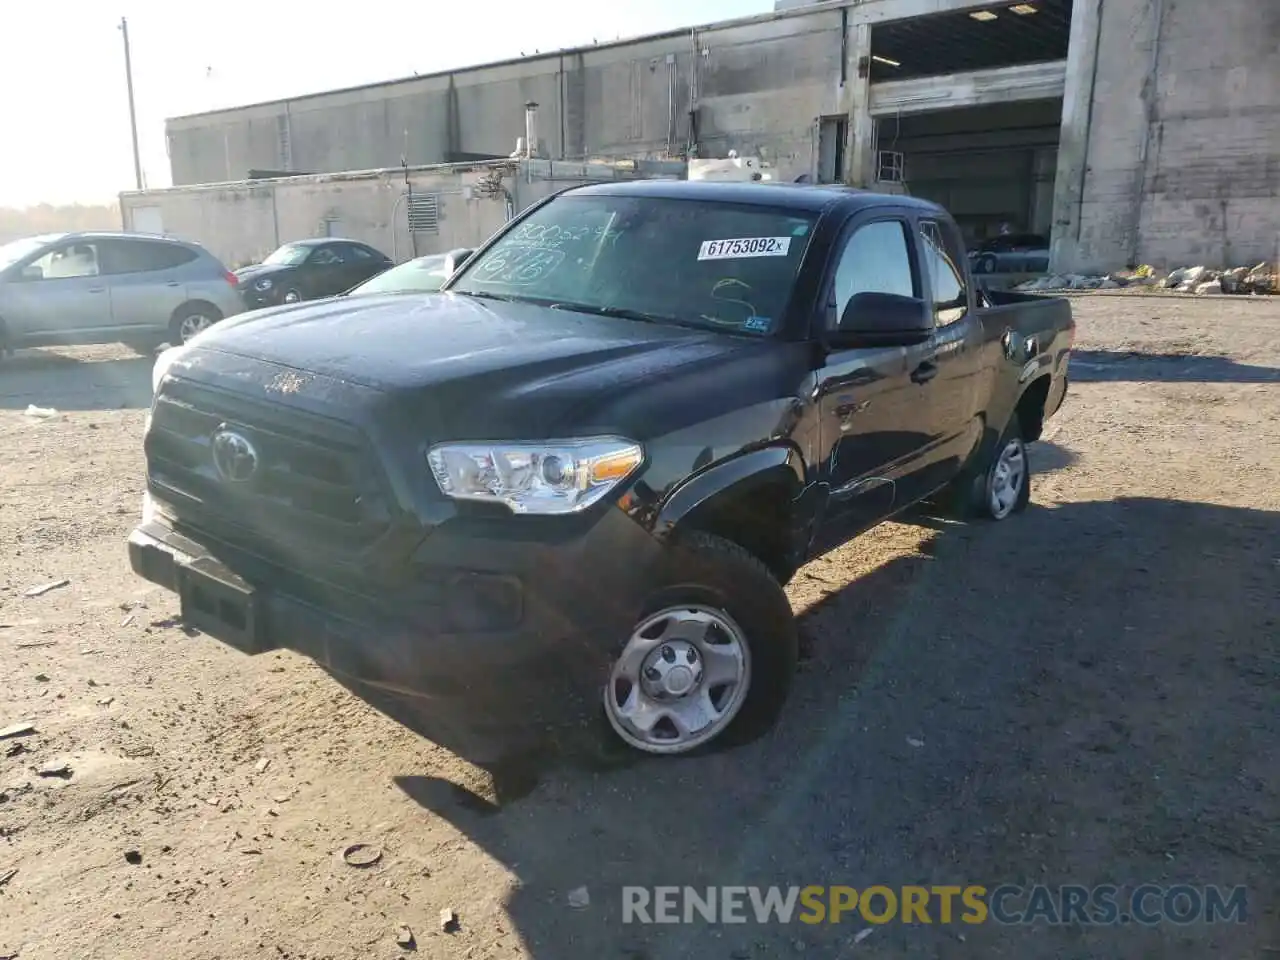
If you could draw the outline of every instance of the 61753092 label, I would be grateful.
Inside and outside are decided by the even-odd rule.
[[[697,260],[709,260],[783,256],[788,256],[791,237],[756,237],[749,238],[710,240],[701,243]]]

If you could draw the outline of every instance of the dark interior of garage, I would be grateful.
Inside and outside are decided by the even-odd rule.
[[[878,121],[877,146],[881,154],[901,157],[901,188],[907,193],[941,203],[953,212],[971,246],[1003,232],[1048,235],[1051,228],[1053,187],[1060,128],[1062,103],[1060,99],[1011,103],[883,118]]]
[[[1047,269],[1047,254],[1052,226],[1052,205],[1062,113],[1061,97],[1022,100],[1014,90],[984,105],[879,116],[876,122],[876,180],[883,186],[939,202],[952,210],[972,251],[1000,237],[1019,237],[1022,246],[1034,249],[1034,256],[984,257],[982,269],[1003,273],[1034,273]],[[1006,2],[959,12],[880,25],[873,29],[870,74],[873,84],[937,77],[1066,60],[1069,43],[1072,0]]]

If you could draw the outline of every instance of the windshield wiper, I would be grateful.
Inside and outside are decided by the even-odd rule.
[[[513,296],[481,291],[459,290],[452,290],[451,292],[476,298],[496,300],[506,302],[515,302],[521,299]]]
[[[669,324],[688,327],[696,325],[672,317],[644,312],[621,307],[603,306],[576,303],[554,302],[548,304],[551,308],[584,313],[600,316],[660,324]]]

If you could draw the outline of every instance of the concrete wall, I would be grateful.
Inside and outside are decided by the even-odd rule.
[[[840,112],[841,13],[827,11],[802,17],[754,19],[736,24],[599,47],[169,121],[167,126],[173,181],[177,185],[244,179],[250,169],[288,169],[316,173],[397,166],[404,155],[410,164],[437,164],[458,153],[508,156],[524,131],[524,103],[539,103],[539,138],[554,158],[682,156],[691,140],[690,105],[697,105],[697,142],[702,154],[722,156],[729,149],[764,157],[786,173],[812,173],[816,116]]]
[[[1076,0],[1075,17],[1082,22],[1079,50],[1074,36],[1072,57],[1079,60],[1080,110],[1073,124],[1085,132],[1064,145],[1055,200],[1055,268],[1067,270],[1104,270],[1130,263],[1150,263],[1159,267],[1205,263],[1225,267],[1278,258],[1280,249],[1280,3],[1227,0],[1211,5],[1190,0]]]
[[[122,193],[120,201],[126,229],[162,233],[200,242],[230,267],[258,261],[284,242],[322,236],[340,236],[367,242],[400,262],[414,256],[479,245],[507,221],[509,213],[517,212],[560,189],[580,183],[650,176],[682,176],[684,164],[639,165],[635,170],[588,163],[534,160],[410,169],[409,179],[414,196],[433,195],[437,203],[437,230],[409,233],[406,184],[401,169]],[[485,190],[484,183],[499,177],[505,194]]]

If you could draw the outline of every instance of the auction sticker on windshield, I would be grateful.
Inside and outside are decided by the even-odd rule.
[[[779,256],[786,257],[789,252],[792,237],[755,237],[704,241],[701,245],[697,260],[713,260]]]

